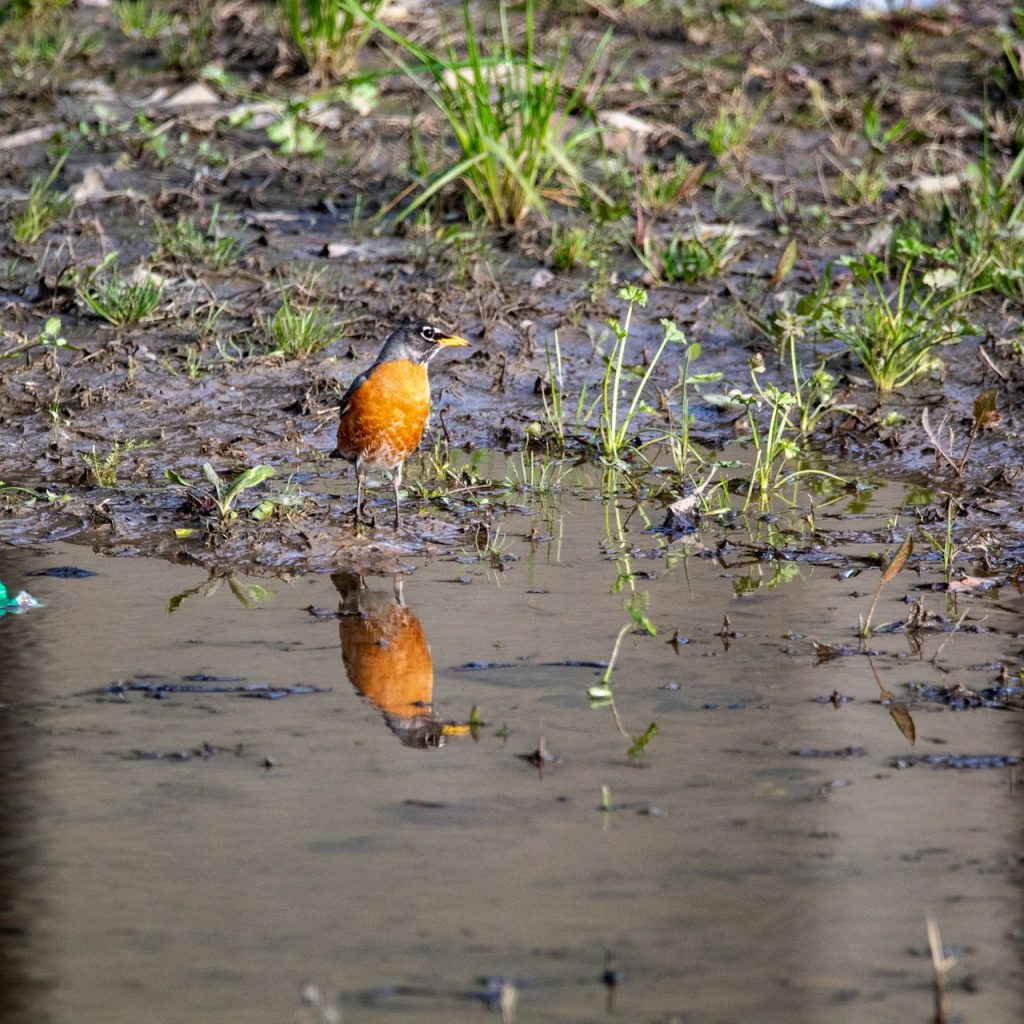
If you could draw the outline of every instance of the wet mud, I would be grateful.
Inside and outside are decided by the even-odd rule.
[[[373,114],[343,113],[318,126],[327,157],[284,159],[270,149],[258,125],[228,129],[242,102],[228,87],[219,92],[190,73],[152,72],[152,51],[122,36],[108,16],[95,13],[83,28],[102,41],[77,63],[30,71],[0,108],[9,143],[2,156],[9,224],[24,202],[33,175],[50,167],[55,144],[66,150],[58,181],[74,199],[72,210],[32,246],[7,240],[0,373],[0,467],[3,538],[14,543],[75,538],[97,549],[267,571],[394,569],[402,554],[463,538],[478,527],[443,468],[458,450],[517,450],[548,434],[544,402],[552,345],[558,337],[567,400],[600,386],[607,317],[623,315],[616,288],[650,278],[609,224],[609,255],[597,271],[549,272],[550,251],[538,227],[509,235],[370,220],[392,197],[396,160],[407,145],[408,88],[388,80]],[[820,133],[799,129],[816,74],[837,94],[853,94],[888,73],[902,37],[890,25],[806,10],[797,21],[810,65],[787,73],[762,67],[739,80],[751,103],[772,88],[772,123],[736,164],[722,159],[715,185],[653,219],[654,234],[722,221],[724,206],[741,242],[719,278],[687,285],[651,284],[648,307],[636,318],[627,360],[642,367],[658,340],[660,318],[670,318],[702,347],[699,371],[722,373],[722,384],[697,390],[690,401],[694,441],[717,455],[739,425],[740,413],[719,400],[732,387],[749,390],[748,359],[768,351],[771,373],[783,374],[757,324],[798,295],[814,291],[839,257],[858,250],[853,239],[885,235],[911,202],[914,148],[887,153],[892,187],[877,204],[844,209],[833,199],[828,230],[811,231],[796,211],[821,184]],[[974,508],[991,508],[1012,551],[995,553],[1000,565],[1015,565],[1022,523],[1019,475],[1020,303],[983,300],[976,311],[977,329],[945,357],[943,369],[887,398],[873,395],[858,367],[826,344],[814,357],[829,357],[840,381],[834,408],[810,443],[826,460],[945,487],[963,501],[956,518],[970,535]],[[354,489],[347,464],[330,460],[339,394],[373,356],[390,330],[408,316],[444,321],[471,339],[474,348],[434,367],[435,415],[423,448],[439,457],[409,469],[425,488],[408,496],[422,513],[399,538],[381,529],[353,545],[345,528]],[[688,75],[678,56],[696,44],[721,63],[738,45],[755,66],[769,40],[717,27],[665,35],[631,14],[617,26],[632,42],[631,73],[682,103],[683,127],[631,141],[654,160],[709,158],[690,134],[704,111],[686,103]],[[73,278],[115,251],[126,269],[147,264],[165,285],[162,306],[147,325],[114,328],[91,312]],[[277,476],[238,504],[244,514],[267,497],[278,502],[259,527],[243,515],[223,531],[203,504],[201,467],[207,462],[228,480],[250,466],[272,465]],[[282,290],[327,312],[342,336],[304,359],[276,353],[269,326]],[[974,105],[991,63],[954,61],[947,36],[923,20],[910,28],[920,64],[942,80],[941,95]],[[232,9],[214,18],[210,42],[235,73],[265,74],[274,39],[250,14]],[[921,426],[922,411],[947,417],[962,446],[977,395],[993,387],[999,398],[958,479]],[[198,231],[234,239],[238,254],[221,270],[167,249],[155,228],[189,216]],[[680,361],[672,354],[653,376],[652,404],[662,409],[642,429],[665,429]],[[961,25],[967,45],[982,47],[999,12],[977,11]],[[120,444],[113,485],[98,489],[87,459],[109,453]],[[782,287],[763,292],[793,236],[801,246]],[[607,109],[629,102],[633,86],[624,78],[608,86]],[[892,94],[892,116],[917,113],[921,97]],[[770,213],[753,201],[759,187],[788,198]],[[45,323],[56,316],[64,345],[39,343]],[[591,38],[601,25],[588,10],[580,15],[581,40]],[[570,453],[591,459],[592,421]],[[191,495],[167,482],[167,469],[196,486]],[[715,97],[727,94],[722,68],[710,76]],[[652,124],[670,125],[663,104],[652,103]],[[660,490],[665,505],[683,489],[678,481]],[[252,43],[235,52],[241,24]],[[380,523],[387,523],[386,501],[374,502]],[[938,86],[926,76],[920,94]]]

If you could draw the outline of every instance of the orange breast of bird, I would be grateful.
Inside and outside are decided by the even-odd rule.
[[[351,458],[359,458],[367,467],[391,469],[403,462],[419,445],[430,409],[429,381],[426,367],[406,360],[393,360],[378,365],[350,399],[340,418],[337,441],[339,451]]]
[[[366,618],[356,615],[342,617],[339,621],[339,631],[343,657],[348,676],[353,686],[383,712],[403,717],[429,714],[432,697],[433,674],[431,653],[418,618],[407,608],[392,601],[385,610],[373,609]]]

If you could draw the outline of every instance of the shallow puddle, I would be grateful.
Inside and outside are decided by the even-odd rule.
[[[404,577],[209,578],[204,570],[56,545],[0,551],[0,579],[45,601],[46,608],[0,619],[4,658],[2,926],[3,1020],[108,1023],[110,1015],[153,1022],[472,1021],[500,1011],[518,1021],[927,1021],[933,1012],[926,919],[933,916],[955,964],[947,978],[953,1016],[987,1022],[1019,1020],[1022,1011],[1018,709],[954,710],[909,686],[994,688],[1005,665],[1017,684],[1021,597],[1009,586],[958,598],[921,590],[926,609],[961,627],[872,636],[870,659],[852,650],[880,576],[870,559],[897,546],[885,524],[906,496],[892,487],[818,511],[815,537],[797,513],[744,530],[709,526],[682,538],[645,530],[644,516],[581,487],[550,498],[548,512],[511,513],[473,549],[445,547],[407,559]],[[920,587],[942,580],[935,560],[903,573],[883,591],[873,623],[903,622]],[[611,680],[615,703],[589,700],[624,624],[630,587],[643,594],[656,635],[625,634]],[[917,763],[923,755],[999,755],[994,761]],[[97,574],[80,578],[31,574],[68,565]],[[789,547],[799,558],[773,562],[767,552]],[[895,695],[896,710],[879,702],[880,686]],[[1021,703],[1011,689],[989,703]]]

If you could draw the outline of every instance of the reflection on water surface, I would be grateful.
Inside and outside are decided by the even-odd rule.
[[[857,651],[855,628],[878,578],[873,556],[888,545],[889,505],[820,511],[815,534],[795,515],[752,524],[763,536],[715,527],[682,539],[647,531],[643,515],[584,491],[560,496],[554,522],[523,512],[503,519],[503,535],[473,549],[439,548],[403,579],[338,575],[209,583],[202,570],[54,546],[5,554],[4,581],[44,599],[44,610],[0,621],[4,663],[1,955],[4,1022],[234,1022],[328,1019],[337,1004],[345,1021],[475,1021],[514,987],[519,1021],[927,1021],[932,998],[925,921],[932,914],[961,959],[950,975],[952,1011],[970,1020],[1013,1023],[1021,1018],[1018,783],[1010,766],[965,772],[914,761],[919,754],[1021,754],[1019,712],[982,707],[956,712],[926,696],[921,684],[990,687],[1004,665],[1015,675],[1020,626],[1007,588],[956,599],[924,592],[929,608],[963,629],[876,634],[870,661]],[[223,692],[108,691],[114,681],[195,676],[240,678]],[[908,594],[939,571],[924,560],[881,595],[876,623],[905,620]],[[587,699],[629,618],[630,601],[657,631],[626,630],[612,676],[616,711]],[[539,736],[559,761],[541,775],[517,756],[536,749]],[[36,569],[74,564],[98,573],[88,579],[28,577]],[[480,708],[476,740],[441,744]],[[916,742],[884,703],[889,692],[914,720]],[[270,684],[281,700],[242,700],[246,684]],[[631,739],[655,721],[658,732],[638,757],[630,757]],[[620,978],[610,1010],[603,976],[610,953]]]

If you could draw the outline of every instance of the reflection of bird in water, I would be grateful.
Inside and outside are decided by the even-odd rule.
[[[339,633],[344,663],[350,681],[355,688],[383,713],[388,725],[405,745],[422,748],[440,747],[449,733],[463,730],[458,726],[447,726],[432,714],[433,669],[431,653],[418,617],[403,604],[401,577],[395,577],[393,592],[369,590],[360,576],[337,572],[331,578],[340,596]]]

